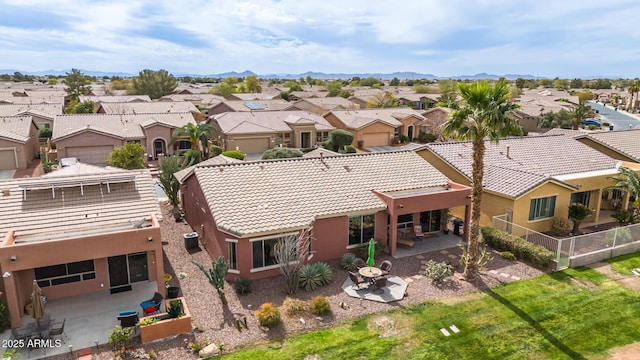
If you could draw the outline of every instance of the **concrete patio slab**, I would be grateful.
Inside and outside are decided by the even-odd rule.
[[[439,233],[431,233],[431,236],[421,241],[416,241],[413,247],[409,248],[398,246],[394,258],[401,258],[440,250],[440,254],[450,254],[446,249],[456,248],[461,241],[466,245],[466,242],[463,241],[462,237],[456,235]]]
[[[366,288],[359,290],[353,288],[353,283],[348,277],[342,285],[342,289],[351,297],[380,302],[387,303],[402,300],[408,286],[407,282],[398,276],[392,275],[387,277],[387,286],[384,288],[382,293],[373,293],[374,288],[371,284]]]

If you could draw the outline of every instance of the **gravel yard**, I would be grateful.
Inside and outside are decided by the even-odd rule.
[[[348,274],[341,268],[339,259],[329,262],[334,274],[334,281],[312,292],[300,289],[295,297],[306,300],[318,295],[328,296],[333,314],[318,319],[310,314],[302,324],[299,317],[291,318],[282,315],[282,324],[268,331],[261,330],[253,313],[262,303],[272,302],[280,306],[286,297],[283,279],[279,277],[255,281],[251,285],[251,293],[240,296],[236,295],[229,283],[225,287],[228,304],[223,306],[214,288],[192,261],[202,264],[208,269],[211,265],[211,259],[205,251],[186,252],[182,234],[193,231],[187,223],[176,223],[168,213],[171,208],[163,206],[164,222],[161,226],[165,259],[165,272],[172,275],[171,286],[179,286],[192,315],[195,333],[144,345],[144,350],[156,352],[159,359],[198,358],[184,347],[184,341],[203,341],[207,339],[214,344],[224,343],[226,351],[248,343],[264,340],[277,340],[293,333],[329,326],[342,320],[364,314],[380,312],[427,300],[444,299],[454,302],[456,297],[478,290],[479,286],[452,277],[439,286],[434,285],[423,274],[424,263],[429,260],[449,261],[456,266],[461,250],[456,248],[398,259],[394,259],[387,255],[376,257],[376,263],[388,259],[393,263],[392,274],[400,276],[409,282],[406,298],[398,302],[387,304],[353,298],[344,293],[341,287]],[[544,272],[525,264],[501,258],[497,252],[493,252],[493,261],[482,271],[480,285],[493,287],[500,284],[537,276]],[[113,355],[107,346],[102,346],[93,359],[111,359]],[[245,316],[249,329],[238,331],[235,325],[235,318]],[[185,279],[179,279],[177,273],[186,273]],[[457,265],[457,272],[462,269]]]

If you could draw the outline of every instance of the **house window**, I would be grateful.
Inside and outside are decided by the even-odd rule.
[[[48,123],[38,123],[37,126],[39,129],[45,128],[50,129],[50,124]]]
[[[183,156],[183,154],[187,151],[191,149],[191,143],[187,140],[180,140],[179,139],[177,148],[178,154],[179,156]]]
[[[274,250],[275,244],[283,238],[283,235],[278,237],[270,238],[252,241],[252,260],[253,258],[252,267],[254,269],[276,265]]]
[[[291,147],[291,134],[289,133],[283,133],[283,146],[290,147]]]
[[[132,143],[141,144],[141,141],[139,140],[128,140],[127,143]]]
[[[35,268],[34,270],[36,279],[40,287],[46,287],[94,279],[96,278],[95,268],[93,260],[83,261],[57,265]]]
[[[317,132],[316,133],[316,141],[317,143],[321,143],[325,141],[329,138],[329,132],[325,131],[319,131]]]
[[[229,241],[228,244],[228,256],[229,268],[233,270],[238,270],[237,263],[237,243],[234,241]]]
[[[367,214],[369,215],[364,215],[352,217],[349,218],[349,234],[348,245],[358,245],[363,244],[367,242],[374,237],[375,231],[375,214]]]
[[[551,196],[551,197],[532,199],[530,206],[529,220],[534,220],[553,217],[554,216],[555,204],[556,196]]]
[[[590,191],[574,193],[572,193],[570,203],[573,204],[582,204],[588,207],[589,206],[590,196]]]

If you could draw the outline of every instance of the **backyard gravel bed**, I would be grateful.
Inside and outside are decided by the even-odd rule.
[[[409,283],[405,298],[397,302],[386,304],[349,297],[342,289],[342,284],[348,277],[347,272],[341,268],[339,259],[328,262],[333,271],[334,281],[311,292],[300,289],[295,297],[306,301],[321,294],[329,298],[332,314],[322,317],[306,316],[303,323],[299,317],[289,318],[282,313],[282,324],[268,331],[261,329],[253,313],[262,303],[269,302],[281,305],[285,298],[284,280],[280,277],[254,281],[251,285],[251,293],[237,296],[228,282],[225,288],[228,305],[223,306],[214,287],[210,284],[205,276],[192,262],[203,264],[207,268],[211,268],[211,258],[205,250],[186,251],[182,234],[193,231],[186,222],[176,223],[170,213],[171,208],[165,205],[162,209],[164,218],[161,228],[163,243],[165,272],[172,275],[171,286],[179,286],[192,316],[193,333],[143,345],[146,351],[154,350],[159,359],[175,359],[198,358],[185,347],[185,341],[209,341],[216,344],[225,343],[225,352],[242,345],[258,341],[279,340],[293,333],[329,326],[343,320],[365,314],[380,312],[403,307],[423,301],[456,297],[485,288],[540,275],[544,272],[520,262],[503,259],[497,252],[492,252],[493,260],[484,268],[478,281],[474,283],[464,281],[458,276],[451,277],[441,285],[434,285],[424,274],[424,265],[428,260],[447,261],[456,267],[456,271],[463,270],[458,263],[461,250],[457,247],[429,253],[396,259],[384,254],[376,258],[376,264],[387,259],[393,263],[391,273],[403,278]],[[114,356],[106,344],[94,353],[94,359],[110,359]],[[236,317],[246,317],[248,329],[240,331],[236,328],[235,321]],[[187,274],[183,279],[179,279],[178,273]]]

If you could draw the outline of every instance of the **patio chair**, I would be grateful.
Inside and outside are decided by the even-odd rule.
[[[120,326],[123,328],[136,326],[137,323],[139,319],[138,318],[138,312],[134,310],[129,310],[131,311],[125,311],[121,312],[117,318],[121,322]]]
[[[375,289],[372,291],[377,294],[381,294],[384,293],[384,287],[386,287],[387,281],[388,280],[384,277],[378,277],[380,278],[376,278],[375,281],[374,285]]]
[[[144,301],[139,305],[142,307],[143,311],[144,314],[147,315],[160,311],[161,304],[163,299],[164,299],[163,295],[157,292],[155,292],[154,296],[150,299],[146,301]]]
[[[61,340],[65,343],[64,339],[61,337],[66,337],[66,333],[64,331],[64,327],[66,322],[66,318],[61,322],[54,322],[49,333],[50,337],[52,338],[55,336],[59,336]]]
[[[384,260],[380,265],[379,267],[382,271],[383,276],[384,275],[388,275],[389,274],[392,267],[392,263],[388,260]]]
[[[354,262],[355,266],[359,269],[367,266],[367,265],[364,260],[360,258],[356,258]]]
[[[424,240],[424,234],[421,225],[414,225],[414,241],[420,241]]]
[[[362,284],[368,284],[368,280],[356,273],[350,271],[349,274],[350,279],[353,283],[352,288],[357,290],[361,290],[362,288]]]

